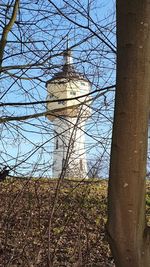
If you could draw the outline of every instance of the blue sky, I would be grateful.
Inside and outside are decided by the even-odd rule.
[[[25,6],[22,1],[21,11],[18,17],[23,21],[29,21],[31,25],[26,24],[19,34],[17,25],[14,26],[8,37],[8,41],[5,57],[4,66],[37,63],[42,63],[40,67],[30,67],[29,69],[13,70],[11,69],[4,73],[1,80],[1,94],[8,90],[7,94],[2,98],[1,102],[28,102],[36,100],[44,100],[47,94],[45,86],[45,81],[51,78],[57,71],[61,69],[62,61],[61,53],[65,49],[66,43],[66,35],[69,34],[70,46],[77,45],[73,49],[74,62],[77,70],[85,74],[92,84],[92,90],[99,89],[114,84],[115,80],[115,56],[109,47],[115,48],[115,26],[114,1],[89,1],[91,10],[89,14],[93,20],[88,22],[87,18],[83,15],[86,10],[88,1],[78,1],[73,7],[79,10],[74,14],[72,8],[68,8],[64,1],[52,1],[59,7],[66,5],[66,12],[72,11],[66,15],[72,20],[70,21],[58,14],[54,16],[57,8],[50,6],[49,1],[45,1],[43,5],[41,0],[38,5],[33,2],[33,5]],[[51,167],[53,143],[53,125],[44,117],[30,120],[24,122],[9,122],[1,127],[1,156],[0,161],[2,166],[7,165],[15,170],[15,176],[24,173],[27,175],[49,175]],[[102,175],[107,175],[109,162],[109,152],[111,132],[111,124],[113,108],[113,93],[107,93],[107,98],[103,96],[94,101],[93,106],[94,109],[98,108],[99,112],[97,114],[93,109],[93,119],[88,120],[86,128],[91,137],[87,137],[86,142],[88,154],[88,158],[94,160],[102,155],[104,150],[104,145],[108,148],[103,158],[104,165]],[[30,108],[22,107],[7,107],[2,110],[2,116],[19,116],[41,112],[45,110],[45,104],[32,106]],[[23,45],[18,45],[17,41],[21,34]],[[26,43],[32,40],[36,40],[35,44],[30,46]],[[21,48],[24,54],[15,55]],[[84,28],[89,22],[90,31]],[[111,46],[103,44],[102,39]],[[7,55],[14,55],[14,56],[7,59]],[[71,23],[74,19],[76,24]],[[41,10],[46,9],[43,14]],[[71,1],[70,5],[76,2]],[[79,6],[82,2],[83,7]],[[94,93],[93,97],[98,95]],[[27,10],[28,6],[31,11]],[[83,27],[79,27],[80,23]],[[30,52],[29,48],[34,52]],[[13,40],[17,43],[12,43]],[[22,79],[17,79],[21,76]],[[48,14],[49,17],[45,19]]]

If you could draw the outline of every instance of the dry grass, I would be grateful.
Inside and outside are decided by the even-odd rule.
[[[63,266],[70,267],[97,267],[95,266],[104,267],[113,266],[113,262],[105,235],[106,210],[107,198],[106,200],[107,185],[106,181],[87,182],[73,181],[64,181],[57,190],[56,196],[57,180],[42,179],[38,180],[34,179],[30,180],[17,180],[13,179],[0,183],[0,199],[1,197],[0,207],[0,267],[9,266],[34,267],[38,266],[42,267],[47,266],[59,267]]]

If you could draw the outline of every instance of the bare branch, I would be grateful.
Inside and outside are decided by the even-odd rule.
[[[7,42],[7,38],[8,34],[11,30],[14,24],[16,19],[19,6],[19,0],[16,0],[14,6],[11,18],[7,25],[4,27],[1,40],[0,41],[0,67],[2,64],[3,58],[5,47]]]

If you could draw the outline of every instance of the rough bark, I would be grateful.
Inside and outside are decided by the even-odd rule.
[[[19,7],[19,0],[16,0],[14,4],[14,6],[13,10],[12,15],[8,23],[3,29],[2,36],[0,42],[0,67],[1,67],[3,59],[4,52],[7,41],[7,38],[8,34],[11,30],[15,22],[17,15]]]
[[[149,229],[146,224],[145,213],[145,184],[146,168],[147,146],[148,119],[149,111],[150,77],[150,0],[117,0],[117,77],[116,96],[112,146],[111,153],[110,174],[108,194],[108,216],[107,229],[110,245],[115,261],[116,267],[150,267],[150,236]]]

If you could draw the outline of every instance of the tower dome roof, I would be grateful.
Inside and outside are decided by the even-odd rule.
[[[48,80],[46,84],[47,84],[55,80],[60,79],[64,79],[71,80],[73,79],[78,80],[76,79],[80,80],[83,80],[88,82],[88,81],[84,75],[76,71],[75,67],[74,66],[73,61],[72,54],[70,49],[67,49],[63,54],[64,59],[64,63],[62,69],[63,70],[57,73],[49,80]]]

